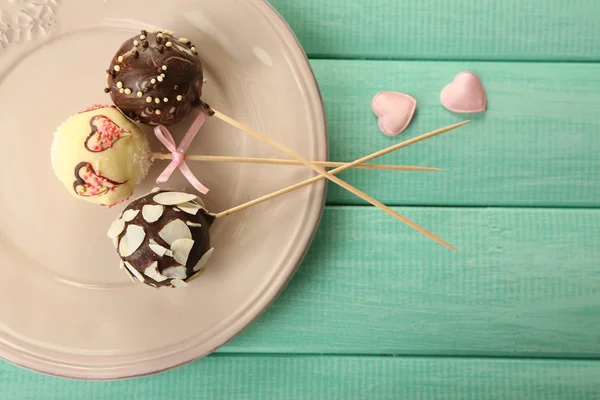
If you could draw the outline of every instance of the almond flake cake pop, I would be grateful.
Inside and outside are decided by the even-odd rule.
[[[186,287],[188,282],[201,274],[213,251],[210,245],[210,228],[215,219],[213,214],[207,212],[198,196],[188,193],[159,190],[155,190],[131,202],[109,228],[107,235],[112,239],[121,259],[121,265],[135,282],[141,282],[153,287]]]
[[[51,149],[51,161],[55,174],[72,195],[90,202],[107,206],[111,206],[127,199],[132,195],[135,187],[146,175],[151,164],[150,149],[146,137],[133,122],[128,119],[117,109],[113,106],[94,105],[69,118],[56,129]]]
[[[125,41],[114,56],[107,71],[107,86],[104,92],[109,93],[115,105],[131,119],[147,125],[161,125],[168,126],[180,122],[193,108],[202,104],[200,100],[203,83],[203,68],[194,45],[186,38],[175,38],[172,31],[162,30],[149,33],[143,29],[140,34]]]

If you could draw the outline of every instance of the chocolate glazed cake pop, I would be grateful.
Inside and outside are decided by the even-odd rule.
[[[186,287],[188,282],[200,275],[214,249],[210,245],[209,229],[216,218],[204,209],[201,201],[194,194],[157,190],[131,202],[118,219],[113,222],[107,233],[113,241],[121,259],[121,264],[133,280],[141,282],[153,287]]]
[[[115,105],[131,119],[147,125],[161,125],[168,126],[180,122],[193,108],[202,104],[200,100],[203,82],[203,69],[196,49],[188,39],[174,37],[172,32],[164,30],[149,33],[143,29],[140,34],[133,37],[124,42],[113,58],[107,72],[107,87],[104,92],[109,93]]]

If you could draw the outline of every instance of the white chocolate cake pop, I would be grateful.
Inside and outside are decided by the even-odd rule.
[[[112,206],[129,198],[137,185],[146,175],[151,164],[150,149],[147,140],[138,127],[114,106],[95,105],[67,119],[55,132],[51,150],[52,166],[58,178],[73,196],[97,204]]]
[[[121,260],[121,265],[133,280],[154,287],[186,287],[188,282],[201,274],[213,251],[210,245],[210,228],[216,217],[205,210],[202,202],[196,195],[188,193],[156,190],[131,202],[119,217],[110,227],[107,234],[113,241]]]

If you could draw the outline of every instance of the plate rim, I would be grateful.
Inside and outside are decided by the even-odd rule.
[[[199,346],[182,350],[190,353],[186,360],[172,363],[160,368],[150,368],[146,371],[135,373],[111,373],[111,368],[97,368],[86,370],[82,372],[76,367],[63,365],[59,367],[57,363],[47,359],[39,358],[13,347],[0,343],[6,352],[0,358],[9,363],[28,371],[48,376],[80,381],[114,381],[125,380],[154,375],[176,369],[199,360],[211,354],[237,337],[252,324],[273,304],[288,285],[307,255],[321,222],[325,208],[328,184],[326,180],[317,184],[322,186],[321,190],[314,190],[321,200],[314,199],[317,208],[313,227],[306,236],[306,240],[302,249],[298,251],[298,256],[290,268],[282,268],[281,274],[277,276],[263,292],[258,294],[256,302],[245,310],[242,315],[227,326],[218,336],[222,338],[210,350],[191,352]],[[329,137],[328,126],[322,93],[317,81],[316,76],[306,53],[292,28],[278,11],[266,0],[244,0],[245,3],[256,9],[263,15],[268,17],[279,34],[286,35],[289,40],[288,48],[292,48],[298,57],[296,67],[305,72],[305,81],[310,84],[311,96],[314,103],[312,108],[315,113],[315,124],[323,130],[325,159],[329,161]],[[162,356],[163,360],[171,359],[181,352]],[[32,363],[38,366],[28,365],[22,360],[32,359]],[[114,370],[120,371],[123,367],[118,367]],[[60,372],[52,370],[60,367]]]

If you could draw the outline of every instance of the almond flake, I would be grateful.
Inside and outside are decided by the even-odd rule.
[[[191,232],[188,226],[182,220],[177,219],[170,222],[159,232],[159,236],[170,246],[178,239],[191,239],[192,237]]]
[[[178,266],[170,267],[162,271],[162,275],[166,276],[167,278],[184,279],[187,277],[187,272],[185,266],[179,265]]]
[[[196,265],[195,267],[194,265],[193,271],[196,272],[204,268],[211,256],[214,250],[215,249],[211,247],[200,259]]]
[[[145,282],[144,278],[137,269],[134,268],[133,265],[126,261],[124,263],[127,270],[134,276],[141,282]]]
[[[163,214],[164,210],[164,206],[160,205],[144,205],[142,209],[142,215],[145,221],[149,223],[153,223],[159,220]]]
[[[191,277],[186,280],[187,283],[189,283],[197,279],[202,275],[203,275],[206,270],[205,269],[201,269],[201,270],[195,273]]]
[[[203,201],[200,197],[198,197],[193,201],[202,207],[204,209],[206,209],[205,203]]]
[[[192,202],[186,202],[188,203],[178,204],[177,206],[180,210],[192,215],[197,215],[198,211],[203,208],[202,207]]]
[[[152,239],[150,239],[149,246],[152,251],[160,257],[163,257],[166,253],[169,250],[156,242]]]
[[[125,235],[121,239],[119,245],[119,252],[122,257],[127,257],[131,255],[141,246],[144,241],[146,235],[144,230],[141,226],[135,225],[128,225]]]
[[[201,227],[203,226],[199,223],[188,221],[186,221],[186,224],[191,227]]]
[[[173,253],[173,258],[182,265],[186,265],[188,260],[189,255],[195,243],[195,241],[191,239],[178,239],[171,245],[171,249]]]
[[[164,205],[176,205],[184,203],[196,199],[197,196],[195,195],[182,192],[161,192],[153,197],[153,199],[156,203]]]
[[[111,239],[113,240],[113,244],[116,250],[117,248],[118,250],[119,242],[118,237]]]
[[[138,210],[127,210],[123,213],[122,218],[125,222],[128,222],[132,220],[138,215],[140,211]]]
[[[120,260],[119,267],[121,269],[125,268],[124,267],[124,261],[122,260]]]
[[[180,288],[186,288],[190,286],[187,283],[182,280],[176,279],[172,279],[170,282],[173,287]]]
[[[125,268],[125,264],[123,262],[123,267],[131,281],[135,283],[139,283],[139,282],[133,275],[129,270],[128,268]]]
[[[125,228],[125,223],[126,222],[121,219],[117,219],[112,223],[107,232],[107,236],[112,239],[116,238],[122,233]]]
[[[154,261],[145,269],[144,274],[145,275],[150,278],[156,281],[157,282],[162,282],[168,278],[160,273],[158,269],[158,262]]]

